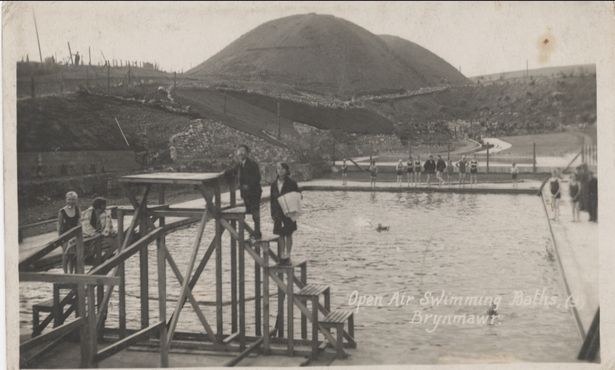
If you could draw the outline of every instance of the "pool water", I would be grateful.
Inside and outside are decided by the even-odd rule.
[[[402,364],[480,361],[574,361],[581,343],[563,291],[561,276],[554,258],[546,218],[538,197],[523,195],[499,195],[419,193],[305,192],[304,197],[304,212],[294,237],[293,259],[308,259],[308,281],[331,285],[332,308],[355,308],[356,340],[359,346],[345,364]],[[138,256],[126,262],[128,326],[136,329],[139,324]],[[215,311],[211,303],[215,296],[213,257],[193,292],[215,330]],[[31,331],[31,303],[51,296],[50,289],[36,284],[24,284],[20,287],[22,335]],[[167,244],[183,274],[188,260],[195,226],[168,235]],[[150,323],[158,316],[155,245],[150,250]],[[178,330],[204,331],[190,306],[186,304],[179,321]],[[168,313],[174,308],[180,286],[169,268],[167,273]],[[246,254],[246,295],[253,296],[253,264],[250,256]],[[268,202],[262,207],[263,231],[272,231]],[[117,325],[117,297],[113,296],[108,319],[111,327]],[[248,334],[253,335],[254,302],[247,302]],[[198,256],[203,256],[213,232],[211,223],[208,227]],[[224,276],[224,298],[230,301],[229,274],[226,268]],[[225,306],[225,331],[230,334],[230,306]],[[497,316],[488,316],[491,301],[497,303]],[[379,223],[390,229],[381,232],[375,231]],[[229,261],[228,248],[224,248],[223,261]],[[229,246],[226,233],[223,246]]]

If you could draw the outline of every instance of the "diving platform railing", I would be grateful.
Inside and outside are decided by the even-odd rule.
[[[236,203],[234,180],[217,173],[155,173],[126,176],[120,179],[133,208],[118,207],[117,211],[118,247],[113,256],[96,265],[86,274],[83,261],[83,243],[80,226],[59,237],[40,253],[20,263],[20,278],[24,281],[36,280],[76,285],[76,307],[78,319],[22,343],[22,363],[26,364],[50,351],[49,341],[57,341],[79,328],[82,348],[81,367],[93,367],[103,360],[135,344],[156,345],[160,351],[160,367],[169,367],[169,350],[171,346],[238,353],[226,366],[234,366],[249,354],[257,351],[262,354],[305,355],[310,361],[329,345],[336,350],[337,356],[346,357],[345,348],[355,348],[353,311],[331,309],[330,288],[324,285],[308,283],[307,262],[279,265],[280,246],[277,237],[252,241],[246,235],[253,233],[245,219],[245,208]],[[73,236],[77,236],[77,274],[54,274],[26,272],[28,266],[46,253],[58,247]],[[139,254],[140,330],[127,329],[125,261]],[[195,223],[196,229],[188,264],[182,272],[166,245],[166,235]],[[215,287],[215,314],[210,322],[192,292],[209,262],[214,263]],[[172,185],[191,186],[206,200],[204,208],[177,208],[165,204],[165,188]],[[225,231],[230,235],[230,290],[231,296],[230,333],[224,332],[223,291],[223,283],[222,236]],[[149,265],[149,246],[156,242],[156,266],[158,285],[158,320],[150,323]],[[247,334],[246,289],[246,252],[254,262],[254,335]],[[203,329],[199,334],[177,331],[181,313],[187,302],[193,310]],[[167,316],[167,263],[181,287],[174,309]],[[118,297],[118,323],[116,328],[107,327],[106,319],[111,297],[116,292]],[[216,225],[205,254],[198,260],[200,246],[205,236],[205,225],[211,221]],[[277,286],[277,310],[271,308],[270,280]],[[223,206],[221,199],[222,185],[230,188],[230,204]],[[148,206],[148,200],[152,188],[158,189],[158,205]],[[52,310],[64,314],[62,304],[71,304],[65,299],[57,299]],[[295,308],[300,312],[299,338],[295,337]],[[272,329],[270,317],[276,310],[277,318]],[[125,216],[132,216],[129,226],[125,229]],[[99,350],[99,343],[116,340]],[[26,352],[35,348],[35,356],[26,357]],[[308,340],[308,322],[311,323],[311,338]],[[278,243],[278,254],[270,246]],[[180,218],[168,223],[167,218]],[[99,288],[96,300],[94,287]]]

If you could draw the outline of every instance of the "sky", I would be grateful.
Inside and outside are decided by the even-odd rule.
[[[289,15],[305,13],[331,14],[355,23],[373,33],[396,35],[414,42],[439,55],[467,76],[472,76],[525,69],[527,63],[530,68],[595,63],[593,50],[596,46],[591,34],[599,31],[595,28],[611,9],[614,4],[573,2],[557,3],[518,3],[496,2],[472,3],[422,3],[281,2],[156,3],[60,2],[6,3],[3,8],[3,28],[8,23],[15,27],[8,37],[15,44],[17,60],[28,53],[30,60],[39,60],[33,13],[36,17],[43,57],[55,55],[57,60],[68,59],[68,41],[73,52],[79,51],[87,62],[89,46],[93,63],[101,62],[104,58],[156,62],[164,69],[170,71],[185,71],[205,61],[237,38],[264,22]]]

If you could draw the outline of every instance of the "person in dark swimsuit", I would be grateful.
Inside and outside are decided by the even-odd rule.
[[[470,185],[477,184],[478,164],[477,156],[475,154],[470,162]]]
[[[463,187],[465,185],[466,173],[467,165],[468,163],[465,155],[463,155],[460,161],[457,162],[456,166],[458,167],[459,171],[459,185]]]
[[[580,208],[579,203],[581,191],[580,184],[577,180],[576,174],[573,174],[570,178],[569,188],[569,192],[571,200],[573,222],[577,222],[580,221]]]
[[[414,181],[414,163],[411,156],[409,158],[406,163],[407,180],[407,184],[409,188],[410,186],[410,182],[413,181]]]
[[[77,193],[73,191],[67,192],[65,197],[66,205],[58,211],[57,231],[59,236],[67,232],[80,224],[81,212],[78,206],[78,197]],[[63,252],[62,259],[62,267],[65,273],[73,273],[76,265],[76,254],[74,248],[76,242],[75,238],[72,238],[62,245]]]
[[[399,185],[401,188],[403,177],[403,162],[400,158],[396,166],[396,181]]]
[[[341,166],[342,183],[344,185],[346,185],[347,179],[348,167],[346,163],[346,159],[344,157],[342,167]]]
[[[551,177],[549,181],[550,186],[551,200],[551,209],[553,213],[553,219],[557,221],[559,218],[559,206],[561,195],[561,190],[558,173],[554,170]]]
[[[414,178],[415,187],[419,185],[417,184],[420,183],[421,179],[421,173],[422,167],[421,163],[420,156],[414,161],[414,172],[415,180]]]
[[[278,201],[279,197],[287,193],[299,191],[297,183],[290,177],[290,170],[288,164],[284,163],[278,163],[276,169],[277,175],[276,179],[271,183],[270,192],[271,215],[274,222],[274,226],[273,233],[280,236],[280,240],[282,255],[279,256],[281,264],[289,264],[291,251],[293,242],[292,237],[293,232],[297,230],[297,223],[285,215]]]

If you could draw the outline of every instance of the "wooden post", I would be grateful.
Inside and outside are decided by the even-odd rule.
[[[237,297],[238,292],[237,291],[237,240],[231,236],[230,265],[231,263],[231,332],[236,334],[237,330],[237,312],[238,308]],[[231,224],[234,229],[237,230],[236,225],[236,221],[232,220]]]
[[[302,312],[301,313],[301,338],[303,339],[307,339],[307,319],[306,315]],[[300,266],[300,280],[304,286],[307,284],[307,264],[305,263]],[[304,301],[301,303],[305,303],[308,301]]]
[[[277,317],[278,337],[284,337],[284,304],[285,294],[284,290],[280,287],[278,287],[278,310]],[[282,246],[279,240],[278,242],[278,252],[277,250],[278,259],[280,260],[282,253]],[[283,281],[284,277],[282,271],[277,273],[279,280]]]
[[[53,327],[56,327],[62,324],[61,316],[63,312],[63,308],[60,305],[60,293],[59,284],[53,284],[53,305],[52,309],[53,315]]]
[[[149,287],[148,264],[148,246],[144,245],[139,251],[140,281],[140,294],[141,316],[141,328],[145,328],[149,326]],[[140,216],[139,231],[141,236],[146,236],[148,228],[146,217],[147,219],[148,215],[146,211],[147,207],[147,198],[142,199],[144,213],[143,211]]]
[[[261,274],[260,267],[255,260],[254,267],[254,285],[255,307],[255,336],[261,336]],[[260,244],[256,244],[255,251],[259,257],[263,258],[260,252]]]
[[[315,356],[318,352],[318,295],[311,298],[312,304],[312,320],[311,318],[312,324],[312,354]]]
[[[223,314],[222,269],[222,248],[221,241],[222,227],[219,220],[220,215],[216,215],[215,226],[215,267],[216,289],[216,303],[217,335],[218,341],[223,341]],[[214,195],[214,204],[217,209],[219,209],[221,201],[220,188],[217,183]],[[189,277],[185,278],[189,280]]]
[[[533,146],[533,173],[536,173],[537,169],[536,162],[536,144],[534,141]]]
[[[167,341],[166,310],[166,239],[164,232],[157,240],[158,284],[159,310],[159,321],[162,321],[164,324],[160,326],[159,333],[160,367],[169,367],[168,351],[169,345]],[[161,216],[159,223],[161,227],[165,227],[165,218]],[[159,201],[164,202],[164,189],[163,192],[159,194]]]
[[[245,327],[246,323],[245,300],[245,257],[244,224],[242,221],[239,225],[239,268],[239,331],[240,349],[243,350],[245,349]]]
[[[294,307],[293,296],[294,274],[294,267],[290,267],[286,269],[287,275],[286,295],[287,303],[287,350],[289,356],[293,356],[294,352]]]
[[[489,169],[490,153],[489,146],[487,147],[486,156],[486,173],[489,173]]]
[[[126,303],[125,280],[125,272],[124,261],[119,266],[118,272],[120,279],[120,283],[118,288],[119,310],[119,334],[120,338],[126,337]],[[123,244],[125,235],[124,234],[124,214],[123,210],[119,209],[117,211],[117,224],[118,232],[117,236],[118,240],[118,245],[120,246]]]
[[[263,261],[263,316],[262,314],[263,320],[262,319],[263,328],[262,332],[263,338],[263,349],[264,354],[268,354],[270,352],[269,323],[269,265],[269,242],[262,243]]]
[[[89,348],[86,341],[88,334],[88,330],[87,325],[83,324],[80,328],[80,339],[81,363],[80,367],[88,367]],[[82,232],[79,232],[77,236],[76,251],[76,261],[75,272],[78,274],[84,274],[84,248]],[[85,284],[81,283],[77,283],[77,316],[86,319],[86,297]]]
[[[91,285],[87,288],[88,296],[88,300],[87,305],[88,309],[87,316],[87,340],[81,339],[87,343],[88,351],[87,367],[95,367],[95,361],[94,359],[97,353],[97,330],[95,302],[95,285]]]

